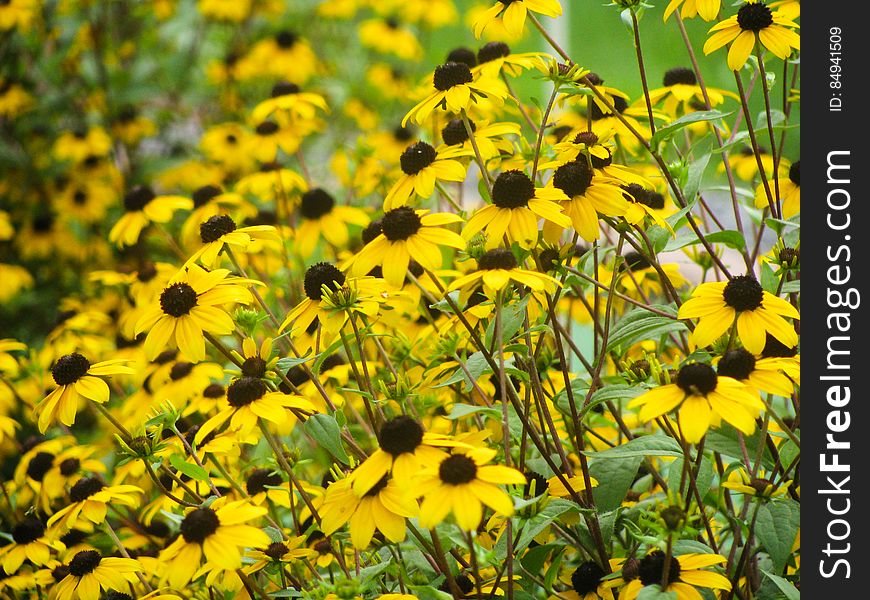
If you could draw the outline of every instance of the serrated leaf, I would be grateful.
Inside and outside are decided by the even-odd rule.
[[[624,444],[598,452],[584,452],[588,457],[599,459],[612,459],[639,456],[664,456],[683,457],[683,451],[678,442],[672,438],[661,434],[655,434],[638,437]]]
[[[345,464],[350,464],[350,460],[345,451],[341,442],[340,428],[335,418],[331,415],[319,413],[315,413],[306,420],[303,425],[304,431],[310,436],[323,448],[335,458]]]
[[[657,130],[650,140],[650,147],[657,148],[660,143],[685,127],[694,123],[715,120],[730,116],[733,112],[724,113],[716,110],[711,110],[707,111],[696,111],[685,115],[677,119],[668,125]]]
[[[200,481],[207,481],[209,477],[208,472],[201,467],[195,464],[186,462],[185,458],[179,454],[174,454],[169,457],[169,462],[176,470],[193,479]]]
[[[767,552],[773,563],[776,571],[781,573],[784,569],[791,553],[800,523],[800,506],[791,499],[776,499],[761,506],[758,510],[755,533],[760,542]]]

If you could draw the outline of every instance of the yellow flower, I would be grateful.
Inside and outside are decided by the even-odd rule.
[[[438,464],[425,470],[415,489],[423,496],[419,520],[421,526],[432,529],[452,513],[459,528],[468,531],[476,531],[483,517],[483,505],[489,506],[497,515],[510,516],[514,511],[513,502],[508,494],[500,488],[497,484],[526,484],[526,478],[520,471],[506,466],[488,464],[496,454],[495,450],[484,448],[474,448],[462,453],[454,453],[441,460]]]
[[[183,268],[198,261],[207,268],[214,268],[218,263],[218,257],[225,247],[231,247],[237,251],[245,251],[256,240],[279,240],[276,228],[269,225],[256,225],[239,228],[230,216],[221,214],[212,216],[200,224],[200,239],[203,245],[200,249],[196,250],[186,262]]]
[[[159,559],[170,565],[163,577],[174,588],[180,589],[190,581],[199,567],[204,554],[207,565],[228,569],[238,569],[242,567],[242,557],[241,548],[260,548],[268,546],[271,541],[268,535],[259,528],[244,523],[261,517],[268,512],[266,507],[251,506],[246,500],[224,503],[219,500],[209,507],[201,507],[190,510],[181,522],[179,537],[161,552]]]
[[[67,565],[69,574],[57,583],[52,592],[56,600],[99,600],[102,590],[124,592],[130,589],[130,584],[138,581],[135,573],[144,570],[137,560],[126,558],[104,557],[96,550],[85,550],[76,554]]]
[[[90,528],[90,524],[96,524],[103,523],[106,518],[109,504],[136,507],[140,505],[140,497],[143,492],[139,487],[132,485],[120,485],[106,486],[103,480],[97,476],[81,478],[70,488],[69,493],[70,504],[52,515],[46,525],[51,529],[62,532],[81,526]]]
[[[797,309],[785,300],[765,291],[752,275],[734,276],[728,282],[710,282],[699,285],[688,300],[680,308],[678,314],[679,319],[699,318],[698,322],[690,337],[700,348],[709,345],[732,327],[736,319],[736,333],[746,349],[753,354],[761,354],[766,342],[765,334],[769,333],[786,346],[793,347],[798,344],[798,336],[795,330],[783,317],[800,318]]]
[[[500,20],[509,34],[514,37],[522,35],[528,11],[539,13],[554,18],[562,15],[562,8],[557,0],[497,0],[495,4],[479,16],[473,25],[473,32],[476,38],[480,38],[482,34],[493,21]]]
[[[414,33],[410,30],[404,27],[393,17],[385,19],[369,19],[361,22],[359,26],[359,35],[362,45],[383,54],[390,54],[406,61],[417,61],[423,56],[423,50]]]
[[[772,181],[767,183],[771,192],[774,196],[778,186],[779,198],[781,202],[781,208],[782,218],[788,219],[800,213],[800,161],[798,160],[791,164],[788,169],[787,177],[778,177],[776,184]],[[767,208],[769,205],[763,182],[756,187],[755,200],[755,204],[756,208]]]
[[[546,274],[519,268],[515,257],[509,249],[498,248],[487,251],[478,259],[478,269],[453,281],[447,291],[462,289],[472,289],[476,285],[482,284],[485,294],[490,297],[495,296],[497,292],[503,289],[512,281],[522,286],[527,286],[535,292],[545,291],[549,293],[554,292],[559,282]]]
[[[794,393],[794,382],[786,373],[799,368],[799,364],[794,358],[766,357],[757,358],[742,347],[726,351],[716,364],[718,374],[730,377],[746,384],[752,389],[789,398]]]
[[[680,368],[674,383],[659,386],[640,395],[628,404],[629,408],[641,407],[639,416],[641,421],[648,422],[678,408],[678,423],[683,438],[690,443],[698,443],[710,427],[721,418],[748,436],[753,433],[756,425],[755,420],[764,407],[758,395],[742,383],[730,377],[718,376],[712,366],[702,363],[689,363]]]
[[[791,54],[792,49],[800,50],[800,36],[793,30],[799,27],[793,20],[793,15],[781,10],[771,11],[770,7],[758,0],[747,1],[739,10],[737,14],[713,26],[710,30],[711,35],[706,42],[703,49],[705,54],[709,54],[731,42],[728,54],[728,67],[735,71],[741,69],[754,49],[758,41],[775,55],[784,60]]]
[[[74,131],[67,131],[62,134],[55,143],[53,150],[54,155],[60,160],[70,160],[77,164],[92,156],[98,157],[105,156],[109,153],[112,147],[112,140],[102,128],[98,127],[87,129],[78,129]]]
[[[571,221],[557,202],[569,199],[561,190],[554,188],[536,188],[530,177],[520,170],[509,170],[499,174],[492,186],[492,196],[493,204],[482,207],[473,214],[463,229],[462,237],[467,240],[472,238],[477,232],[484,230],[487,236],[486,249],[492,249],[502,244],[505,234],[509,242],[517,242],[522,248],[529,249],[535,246],[538,240],[538,217],[565,229],[571,226]]]
[[[711,21],[717,17],[719,13],[721,4],[721,0],[671,0],[665,10],[663,17],[663,21],[667,21],[677,8],[681,6],[680,15],[683,19],[696,17],[699,13],[704,21]]]
[[[321,238],[325,239],[336,251],[345,249],[350,241],[349,225],[364,227],[369,224],[370,220],[366,212],[359,208],[348,206],[337,206],[334,197],[324,189],[318,187],[308,190],[302,194],[299,210],[302,220],[297,227],[295,232],[294,247],[301,257],[307,259],[313,254]]]
[[[702,570],[703,568],[727,562],[726,557],[716,554],[687,554],[671,557],[669,562],[667,582],[664,592],[672,592],[678,600],[698,600],[703,597],[695,588],[700,587],[726,591],[731,589],[731,582],[724,576],[716,572]],[[635,600],[645,586],[661,585],[664,578],[665,554],[659,549],[645,556],[640,562],[638,569],[639,576],[626,584],[620,592],[619,600]]]
[[[186,270],[179,273],[160,295],[158,302],[154,302],[141,316],[135,325],[135,335],[148,330],[144,345],[146,356],[151,361],[172,342],[178,347],[182,355],[190,362],[199,362],[205,358],[205,342],[203,332],[218,335],[227,335],[235,329],[235,324],[230,316],[219,306],[230,303],[248,304],[254,299],[245,285],[255,283],[250,280],[235,277],[227,278],[230,272],[224,268],[208,272],[193,263]]]
[[[416,195],[426,199],[433,194],[437,180],[460,182],[466,178],[466,167],[455,158],[470,155],[466,148],[444,148],[438,151],[426,142],[419,141],[405,148],[400,157],[400,165],[403,175],[391,187],[384,200],[384,210],[388,211],[405,205]]]
[[[189,210],[193,208],[193,200],[180,196],[157,196],[149,186],[137,186],[125,194],[123,202],[125,213],[112,228],[109,233],[109,240],[119,247],[134,245],[138,240],[142,230],[151,222],[160,223],[168,223],[176,210]]]
[[[51,375],[58,387],[50,393],[36,406],[35,413],[38,418],[37,422],[40,432],[45,432],[49,425],[57,419],[64,425],[70,426],[74,423],[80,396],[101,404],[108,402],[110,394],[109,387],[99,376],[119,374],[133,374],[135,370],[120,363],[130,362],[124,359],[109,360],[92,364],[82,355],[77,352],[63,356],[56,361],[51,370]]]
[[[471,103],[477,103],[479,98],[491,100],[500,105],[508,94],[507,90],[503,83],[497,79],[482,77],[475,78],[467,64],[454,62],[448,62],[436,67],[433,75],[432,84],[436,91],[432,93],[417,104],[406,114],[402,121],[404,127],[409,120],[421,125],[437,107],[456,114],[469,107]]]
[[[64,549],[64,545],[45,536],[45,527],[40,519],[32,515],[28,515],[14,525],[11,532],[12,538],[12,543],[0,548],[0,564],[7,574],[14,574],[26,559],[37,566],[45,565],[50,560],[52,550],[59,551]]]
[[[282,113],[293,119],[304,121],[310,121],[314,119],[318,111],[329,112],[328,106],[324,98],[318,94],[301,91],[298,85],[284,80],[274,85],[271,91],[271,97],[257,104],[251,114],[253,122],[264,122],[275,113]]]

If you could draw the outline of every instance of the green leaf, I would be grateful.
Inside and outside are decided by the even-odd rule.
[[[642,588],[636,597],[637,600],[677,600],[678,597],[675,591],[662,591],[658,583]]]
[[[709,233],[704,235],[705,239],[712,244],[721,243],[729,247],[740,250],[746,248],[746,240],[740,232],[733,230],[726,230]],[[667,243],[664,249],[666,252],[680,249],[684,247],[701,243],[701,241],[693,232],[681,234]]]
[[[706,150],[689,163],[687,171],[686,182],[683,187],[683,192],[684,198],[687,203],[694,203],[695,197],[700,188],[704,173],[709,163],[711,155],[709,148],[709,144],[705,144]]]
[[[456,420],[475,413],[483,413],[491,415],[500,416],[501,413],[499,409],[483,406],[463,404],[459,403],[452,406],[451,411],[446,417],[447,419]]]
[[[520,329],[524,323],[525,317],[525,308],[528,302],[530,296],[527,295],[517,303],[506,305],[501,307],[501,334],[500,346],[511,340]],[[485,343],[487,347],[492,347],[495,331],[496,320],[495,315],[490,319],[485,336]]]
[[[596,509],[600,512],[609,512],[620,506],[633,482],[643,458],[639,456],[631,456],[623,458],[606,460],[593,460],[589,462],[590,475],[598,481],[598,485],[592,489]]]
[[[546,562],[552,551],[557,548],[564,547],[558,544],[544,544],[530,549],[521,557],[520,561],[524,569],[534,575],[538,575]]]
[[[683,116],[674,121],[668,125],[657,130],[650,140],[650,147],[657,148],[659,144],[683,128],[694,123],[706,121],[711,121],[730,116],[733,112],[724,113],[716,110],[711,110],[707,111],[696,111]]]
[[[195,464],[186,462],[185,458],[179,454],[172,454],[169,459],[170,464],[178,471],[191,478],[200,481],[207,481],[209,478],[208,472],[201,467]]]
[[[285,373],[291,368],[312,360],[315,357],[312,355],[308,355],[306,356],[297,358],[293,357],[290,357],[279,359],[277,363],[277,367],[281,372]]]
[[[525,524],[518,540],[514,547],[514,551],[518,556],[529,545],[535,536],[536,536],[548,526],[555,522],[557,517],[569,511],[578,509],[575,503],[560,499],[551,499],[542,511],[530,518]],[[504,543],[505,548],[502,552],[501,557],[506,551],[506,540]],[[504,541],[502,536],[499,541]]]
[[[699,553],[704,554],[712,554],[713,550],[705,544],[694,540],[679,540],[674,542],[673,547],[673,554],[677,556],[685,554],[695,554]]]
[[[800,592],[794,585],[794,584],[787,580],[762,569],[762,573],[779,589],[787,600],[800,600]]]
[[[654,224],[647,229],[647,235],[652,245],[653,249],[656,254],[662,252],[666,245],[673,236],[673,233],[667,229],[659,225]],[[688,211],[690,208],[682,209]]]
[[[350,464],[350,460],[345,451],[341,442],[340,428],[335,418],[331,415],[319,413],[315,413],[306,420],[303,425],[304,431],[314,439],[317,443],[331,454],[335,458],[345,464]]]
[[[668,318],[641,308],[634,308],[623,316],[612,329],[608,341],[608,350],[625,350],[638,341],[644,340],[657,339],[667,334],[686,330],[685,324],[678,320]],[[672,306],[655,305],[656,309],[676,316],[676,311]]]
[[[683,451],[678,442],[672,438],[661,434],[653,434],[636,438],[624,444],[598,452],[583,452],[591,458],[602,459],[613,459],[640,456],[664,456],[683,457]]]
[[[450,594],[439,590],[431,586],[423,585],[408,585],[407,587],[419,598],[423,600],[453,600],[453,596]]]
[[[724,426],[712,431],[708,432],[705,443],[705,449],[714,451],[729,457],[737,459],[741,459],[743,455],[738,438],[738,434],[737,430],[730,426]],[[747,450],[749,456],[753,457],[757,455],[759,440],[759,432],[757,432],[750,436],[744,436],[744,440]],[[774,460],[769,450],[765,447],[762,453],[762,465],[767,469],[774,469]]]
[[[464,369],[460,366],[454,374],[448,379],[443,382],[432,387],[437,388],[449,386],[460,382],[464,382],[465,391],[470,391],[473,387],[473,382],[477,381],[481,376],[492,371],[485,357],[482,352],[476,352],[465,360],[465,367],[473,380],[466,374]]]
[[[800,522],[800,507],[796,502],[790,499],[777,499],[762,505],[758,510],[755,529],[758,539],[769,555],[773,563],[776,572],[782,572],[785,567],[790,556]]]
[[[695,480],[702,500],[712,485],[714,475],[712,464],[708,459],[703,458]],[[671,463],[668,473],[668,483],[675,489],[679,489],[683,471],[683,458],[679,458]],[[684,484],[688,487],[688,481]],[[689,488],[683,487],[684,490]]]

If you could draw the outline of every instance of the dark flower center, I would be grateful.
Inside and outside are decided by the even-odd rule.
[[[69,458],[62,461],[59,466],[59,470],[62,476],[68,477],[78,472],[80,468],[81,464],[79,458]]]
[[[723,355],[717,366],[717,371],[719,375],[730,377],[739,380],[746,380],[754,370],[756,363],[755,357],[749,352],[743,348],[730,350]]]
[[[762,351],[762,357],[765,358],[773,357],[778,358],[790,358],[796,356],[797,352],[797,347],[791,347],[787,346],[768,333],[767,332],[765,345]]]
[[[265,382],[258,378],[244,376],[233,381],[227,389],[227,399],[229,404],[234,407],[238,408],[246,406],[259,399],[268,391]]]
[[[594,132],[589,131],[585,131],[577,134],[572,142],[575,144],[583,144],[587,146],[591,146],[597,143],[599,138]]]
[[[539,255],[538,259],[543,272],[547,272],[551,271],[560,264],[560,253],[554,248],[545,248]]]
[[[73,201],[75,204],[80,206],[85,204],[87,200],[87,195],[85,191],[79,189],[74,192],[73,197]]]
[[[384,475],[370,490],[366,492],[364,496],[369,497],[373,497],[380,493],[387,485],[389,480],[387,475]]]
[[[100,564],[102,557],[98,551],[94,550],[85,550],[77,553],[69,563],[69,574],[78,577],[82,577],[94,571]]]
[[[322,297],[322,286],[326,286],[330,289],[338,289],[344,284],[346,279],[344,274],[336,267],[330,263],[326,262],[321,262],[313,265],[307,269],[304,279],[304,290],[307,297],[318,302]]]
[[[598,120],[612,115],[612,113],[604,113],[596,102],[592,102],[589,108],[589,115],[592,120]],[[612,105],[616,112],[623,113],[628,107],[628,102],[620,96],[612,96],[613,100]]]
[[[36,481],[41,482],[48,470],[52,467],[55,456],[50,453],[41,451],[35,454],[28,463],[27,472],[28,477]]]
[[[160,353],[152,362],[159,365],[166,364],[172,361],[176,358],[178,354],[177,350],[171,349],[173,350],[166,350]]]
[[[285,81],[276,83],[272,88],[270,96],[274,98],[286,95],[298,94],[300,91],[300,87],[296,84]]]
[[[433,163],[437,157],[436,150],[426,142],[420,141],[411,145],[404,150],[400,157],[400,165],[403,172],[408,175],[415,175]]]
[[[187,514],[180,525],[180,532],[186,542],[191,543],[202,543],[206,538],[215,533],[220,525],[218,517],[214,510],[206,507],[200,507]]]
[[[723,297],[726,304],[738,311],[754,310],[761,307],[763,298],[763,289],[756,279],[752,275],[734,276],[727,284],[723,292]]]
[[[612,164],[612,154],[609,149],[605,148],[607,152],[608,156],[605,158],[600,158],[594,155],[591,155],[591,162],[593,167],[597,169],[602,169]]]
[[[363,244],[367,244],[374,240],[379,235],[382,233],[381,220],[373,220],[361,231],[361,239]]]
[[[220,187],[212,185],[207,185],[198,188],[193,192],[192,197],[194,203],[194,207],[198,208],[206,204],[215,197],[223,193]]]
[[[296,44],[298,40],[298,35],[290,31],[285,30],[280,32],[275,36],[275,40],[279,47],[286,49],[292,48]]]
[[[283,481],[281,477],[270,469],[264,469],[266,468],[253,471],[246,481],[246,489],[249,495],[254,495],[258,493],[267,491],[266,486],[280,486]]]
[[[678,84],[695,85],[698,83],[694,72],[690,68],[682,67],[678,67],[668,70],[665,74],[663,80],[663,86],[668,87]]]
[[[497,248],[486,252],[478,258],[478,270],[496,270],[498,269],[509,270],[517,268],[518,264],[514,255],[509,249]]]
[[[20,522],[13,527],[12,534],[13,540],[18,544],[28,544],[36,540],[42,536],[45,530],[43,523],[37,518],[33,516],[27,516]]]
[[[591,184],[593,176],[592,170],[585,159],[580,160],[567,163],[559,167],[555,172],[553,178],[553,185],[564,192],[567,196],[572,197],[583,195]]]
[[[133,597],[126,593],[120,592],[113,590],[111,590],[106,593],[105,600],[134,600]]]
[[[473,78],[468,65],[460,62],[448,62],[435,68],[433,80],[434,87],[439,91],[446,91],[455,86],[465,84],[472,82]]]
[[[661,584],[663,579],[666,556],[662,551],[656,550],[642,559],[639,563],[638,568],[638,574],[643,585]],[[677,558],[672,556],[669,563],[667,581],[671,583],[679,580],[679,576],[681,571],[679,562]]]
[[[533,198],[535,193],[535,187],[533,181],[523,172],[519,170],[510,170],[500,173],[493,184],[492,191],[493,203],[500,208],[512,209],[527,206],[529,200]]]
[[[417,233],[422,226],[421,218],[411,207],[400,207],[386,212],[381,221],[381,226],[383,234],[388,240],[393,241],[405,240]]]
[[[282,542],[273,542],[264,550],[264,554],[274,561],[278,561],[285,555],[289,552],[288,546]]]
[[[422,426],[415,419],[402,415],[385,422],[379,433],[379,446],[385,451],[394,456],[414,452],[422,442],[424,433]]]
[[[648,259],[641,254],[633,251],[626,254],[623,257],[626,265],[633,271],[649,268],[652,266]]]
[[[157,520],[156,519],[151,521],[148,525],[143,525],[143,530],[150,535],[159,538],[167,538],[170,534],[170,529],[168,525],[165,521]]]
[[[146,283],[154,278],[157,274],[157,269],[154,263],[149,261],[142,265],[140,269],[138,270],[136,275],[138,280],[141,282]]]
[[[68,532],[60,537],[60,541],[68,548],[78,545],[88,538],[89,533],[78,529],[72,529]]]
[[[737,21],[741,29],[757,32],[766,28],[773,24],[773,18],[771,9],[765,4],[758,2],[746,3],[738,10],[737,17]]]
[[[141,211],[147,204],[153,200],[156,196],[152,189],[147,186],[137,186],[126,193],[123,200],[125,210],[128,212],[132,212]]]
[[[230,133],[225,136],[225,140],[228,144],[233,145],[235,145],[238,141],[238,137],[234,134]]]
[[[265,136],[274,134],[279,128],[278,124],[272,121],[264,121],[255,127],[255,131],[258,135]]]
[[[483,64],[510,55],[511,51],[508,45],[502,42],[495,41],[484,44],[478,51],[477,59],[480,64]]]
[[[451,119],[442,130],[441,132],[444,143],[450,146],[462,144],[469,139],[468,133],[464,123],[461,119]],[[476,126],[473,122],[469,121],[472,132],[476,131]]]
[[[789,167],[789,178],[795,185],[800,186],[800,161],[796,161]]]
[[[335,200],[328,192],[321,188],[314,188],[304,193],[301,198],[300,211],[304,218],[310,220],[315,220],[330,213],[335,205]]]
[[[221,384],[213,383],[206,387],[202,394],[206,398],[218,398],[222,397],[225,393],[225,388]]]
[[[597,589],[605,572],[599,565],[592,561],[586,561],[576,568],[571,577],[572,588],[579,594],[581,598],[586,594],[593,592]]]
[[[33,228],[35,232],[45,233],[50,232],[53,226],[55,219],[53,215],[49,213],[45,213],[34,218],[33,223]]]
[[[663,209],[665,203],[664,198],[661,194],[652,190],[648,190],[636,183],[632,183],[621,187],[626,193],[622,195],[627,200],[642,204],[654,209]]]
[[[172,366],[171,370],[169,375],[171,380],[176,381],[185,377],[191,373],[195,363],[185,362],[178,362]]]
[[[548,488],[548,480],[542,475],[534,471],[530,471],[525,474],[527,482],[524,488],[523,493],[524,497],[536,497],[544,493]]]
[[[682,367],[677,374],[676,382],[679,387],[688,394],[705,396],[717,388],[717,376],[716,372],[710,365],[703,363],[692,363]]]
[[[408,127],[399,126],[393,129],[392,134],[395,140],[399,142],[410,142],[414,137],[414,132],[412,128]]]
[[[92,364],[82,355],[78,353],[72,353],[61,357],[55,363],[51,370],[52,376],[57,385],[62,386],[73,384],[85,375]]]
[[[477,467],[474,461],[465,455],[461,454],[456,454],[450,456],[442,461],[439,467],[439,477],[443,483],[454,485],[458,485],[467,483],[473,481],[477,472]]]
[[[70,499],[74,502],[81,502],[102,490],[105,486],[104,482],[98,477],[88,477],[79,479],[70,490]]]
[[[164,289],[160,297],[160,302],[161,308],[165,314],[176,318],[188,314],[197,304],[197,293],[188,283],[180,282],[171,285]]]
[[[448,54],[446,62],[453,62],[465,64],[470,68],[477,66],[477,59],[474,52],[470,49],[466,47],[459,47],[454,49]]]
[[[247,377],[261,378],[265,375],[267,364],[265,360],[258,356],[246,358],[241,367],[242,374]]]

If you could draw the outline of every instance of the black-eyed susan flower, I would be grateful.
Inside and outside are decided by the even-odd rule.
[[[352,481],[352,490],[359,495],[363,495],[374,487],[389,473],[403,487],[410,485],[419,474],[421,467],[438,463],[448,455],[440,448],[458,445],[446,436],[425,431],[418,421],[406,415],[401,415],[384,422],[378,434],[379,447],[347,477]]]
[[[57,421],[70,427],[74,422],[77,410],[82,397],[101,404],[108,402],[110,394],[109,386],[99,377],[120,374],[133,374],[135,370],[122,364],[130,361],[123,359],[115,359],[92,364],[85,356],[76,352],[61,357],[52,365],[51,374],[57,387],[36,406],[37,424],[41,432],[45,431],[52,422]]]
[[[573,570],[570,575],[570,589],[558,593],[550,598],[569,600],[615,600],[613,589],[623,583],[618,579],[606,579],[606,574],[603,568],[597,563],[593,561],[584,561]],[[620,559],[610,559],[611,570],[618,566]]]
[[[245,500],[230,502],[217,502],[208,507],[198,507],[187,512],[180,526],[180,536],[160,553],[159,559],[170,565],[163,577],[174,588],[182,588],[192,579],[204,556],[208,564],[227,569],[237,569],[242,567],[242,548],[265,548],[271,543],[269,536],[259,528],[246,523],[257,519],[267,513],[266,507],[253,506]]]
[[[255,225],[238,227],[236,223],[230,216],[221,214],[210,217],[204,222],[200,224],[200,239],[203,245],[186,261],[185,266],[198,261],[209,269],[217,265],[219,255],[226,246],[235,251],[244,252],[256,240],[279,240],[276,228],[270,225]]]
[[[102,127],[93,127],[91,128],[83,128],[64,132],[55,143],[53,150],[54,155],[60,160],[69,160],[75,163],[81,163],[90,156],[99,157],[106,156],[112,148],[112,140]]]
[[[496,248],[486,252],[477,259],[478,268],[473,272],[458,278],[450,284],[448,291],[473,289],[477,286],[482,285],[486,296],[492,297],[502,290],[512,281],[521,286],[527,286],[534,291],[554,292],[559,283],[550,276],[543,273],[519,268],[516,258],[510,250],[502,248]]]
[[[563,208],[557,203],[569,199],[562,190],[550,187],[537,188],[529,176],[519,170],[508,170],[499,174],[492,186],[492,203],[475,211],[462,230],[462,237],[468,240],[481,230],[485,231],[487,237],[486,249],[492,249],[502,244],[504,235],[511,242],[516,242],[523,248],[529,249],[535,246],[538,240],[538,217],[565,229],[571,226],[571,219],[563,213]]]
[[[423,54],[423,49],[414,32],[405,26],[396,17],[389,17],[385,19],[377,18],[364,20],[359,25],[359,37],[363,46],[371,48],[380,53],[393,55],[405,61],[419,61]]]
[[[298,85],[287,81],[282,81],[275,84],[272,88],[270,98],[257,104],[251,114],[253,122],[265,122],[276,113],[284,113],[292,119],[304,120],[313,120],[318,112],[329,112],[329,108],[324,98],[319,94],[301,91]]]
[[[778,188],[781,207],[782,218],[788,219],[800,212],[800,162],[799,160],[789,165],[786,177],[779,176],[775,185],[773,181],[769,183],[769,188],[772,192]],[[755,199],[755,206],[758,208],[765,208],[769,206],[766,192],[763,183],[756,188]]]
[[[351,266],[353,273],[358,276],[367,274],[376,266],[382,266],[383,276],[387,283],[396,288],[402,287],[411,258],[428,271],[433,271],[441,268],[443,261],[441,246],[464,249],[467,243],[460,235],[441,226],[462,221],[459,216],[449,213],[431,213],[427,210],[414,210],[408,207],[402,206],[386,212],[380,220],[380,233],[357,254]]]
[[[345,249],[350,241],[350,225],[365,227],[370,221],[368,214],[360,208],[349,206],[337,205],[334,197],[327,191],[320,187],[316,187],[303,192],[299,206],[300,221],[295,231],[294,244],[302,258],[310,258],[322,237],[337,251]]]
[[[131,584],[137,581],[136,573],[144,570],[139,562],[129,558],[103,557],[98,550],[87,550],[77,553],[66,566],[68,574],[60,580],[52,591],[56,600],[99,600],[102,590],[124,592],[129,590]]]
[[[758,358],[743,348],[735,348],[724,353],[716,364],[717,371],[719,375],[730,377],[760,391],[786,397],[790,397],[794,391],[794,383],[783,371],[790,366],[796,366],[794,359],[769,357],[765,358]],[[787,365],[790,361],[793,365]]]
[[[272,565],[288,566],[303,560],[309,559],[316,555],[316,551],[305,546],[306,540],[305,536],[296,536],[283,541],[272,542],[267,546],[247,552],[246,557],[255,560],[253,564],[244,566],[246,573],[254,573]]]
[[[344,478],[332,483],[328,487],[319,511],[322,519],[321,526],[323,533],[329,536],[348,522],[352,544],[359,549],[364,549],[368,547],[376,530],[380,531],[389,541],[396,543],[403,541],[406,536],[406,518],[415,517],[419,508],[409,489],[400,486],[386,475],[364,494],[359,494],[352,489],[352,479]]]
[[[472,74],[470,68],[464,63],[450,62],[437,66],[434,72],[432,82],[435,91],[414,106],[405,116],[401,122],[404,127],[409,120],[421,125],[437,107],[452,113],[458,113],[481,99],[486,99],[500,104],[508,94],[506,87],[502,82],[496,79],[481,77],[475,78]]]
[[[264,380],[254,377],[243,376],[233,381],[226,389],[227,406],[201,426],[195,437],[197,444],[213,431],[228,421],[229,428],[244,437],[253,432],[258,427],[260,418],[281,427],[296,421],[292,410],[310,412],[315,412],[315,407],[303,397],[270,390]]]
[[[428,199],[434,191],[436,182],[440,180],[457,182],[464,181],[466,174],[466,167],[457,158],[470,155],[465,147],[447,147],[438,151],[428,143],[420,141],[407,147],[400,156],[400,166],[403,174],[391,187],[384,200],[384,209],[388,211],[407,204],[415,195]]]
[[[758,395],[742,383],[730,377],[718,376],[713,367],[704,363],[689,363],[680,368],[674,383],[659,386],[640,395],[629,403],[629,408],[641,407],[639,415],[641,421],[648,422],[673,410],[678,410],[678,422],[682,436],[689,443],[698,443],[711,426],[721,418],[749,436],[755,429],[755,419],[764,407]]]
[[[700,15],[703,20],[708,22],[714,20],[719,14],[721,4],[721,0],[671,0],[665,10],[663,17],[663,21],[667,21],[677,8],[680,8],[680,16],[684,19],[691,18]]]
[[[176,345],[184,357],[190,362],[199,362],[205,358],[205,344],[203,332],[221,335],[231,333],[235,328],[234,322],[221,306],[229,303],[248,304],[254,299],[246,286],[253,281],[234,277],[228,278],[230,270],[218,269],[208,272],[193,263],[160,293],[159,300],[149,307],[139,319],[135,327],[135,335],[148,331],[144,346],[146,356],[152,361],[170,344]]]
[[[166,223],[171,220],[176,210],[189,210],[194,207],[191,199],[180,196],[157,196],[149,186],[137,186],[126,193],[123,200],[125,213],[115,224],[109,232],[109,240],[119,247],[134,245],[138,240],[143,229],[151,222],[160,223]]]
[[[728,475],[727,480],[722,482],[721,486],[734,492],[756,497],[765,498],[779,497],[785,495],[788,491],[789,486],[792,484],[792,480],[781,481],[775,484],[769,473],[765,473],[763,469],[759,469],[758,473],[754,476],[750,476],[742,466],[731,471]]]
[[[239,194],[224,190],[221,186],[209,183],[194,189],[191,195],[193,202],[193,209],[184,222],[181,229],[181,241],[187,247],[195,246],[200,240],[199,236],[201,225],[213,216],[224,214],[245,218],[254,217],[257,213],[256,207],[247,201]]]
[[[557,168],[551,181],[552,186],[562,191],[568,199],[560,202],[574,229],[583,239],[592,242],[600,236],[599,214],[614,217],[623,216],[628,213],[630,206],[620,187],[594,174],[593,168],[583,155],[577,160],[565,164]],[[561,229],[554,223],[548,222],[544,224],[544,238],[555,242]]]
[[[483,161],[485,162],[504,153],[511,153],[514,145],[504,136],[511,135],[520,135],[521,129],[518,124],[509,122],[498,122],[494,123],[469,121],[473,139]],[[460,149],[469,156],[473,155],[474,149],[464,122],[460,119],[452,119],[441,130],[442,139],[445,147]]]
[[[792,347],[797,346],[798,336],[793,327],[783,317],[800,319],[797,309],[785,300],[765,291],[752,275],[734,276],[728,282],[710,282],[699,285],[694,291],[691,298],[680,307],[678,314],[679,319],[700,319],[690,337],[701,348],[710,344],[736,324],[736,333],[745,348],[753,354],[760,354],[765,347],[765,334],[769,333],[785,345]]]
[[[663,101],[663,110],[671,117],[704,107],[708,99],[711,107],[719,106],[724,102],[726,97],[739,100],[739,96],[728,90],[719,89],[706,86],[704,90],[699,86],[695,73],[692,69],[684,67],[676,67],[666,71],[662,83],[663,87],[649,90],[649,99],[651,104],[655,105]],[[708,94],[705,100],[704,91]]]
[[[12,538],[12,543],[0,548],[0,564],[7,574],[14,574],[26,559],[38,567],[48,563],[53,553],[63,550],[65,546],[57,540],[52,540],[45,535],[46,531],[44,523],[34,515],[28,515],[14,525],[11,532]]]
[[[711,28],[710,35],[703,48],[705,54],[709,54],[731,42],[728,54],[728,67],[735,71],[741,69],[754,49],[757,41],[780,59],[787,59],[793,49],[800,50],[800,36],[793,30],[799,27],[793,20],[792,14],[778,10],[772,11],[768,5],[759,0],[750,0],[740,7],[737,14],[722,21]]]
[[[499,516],[511,516],[515,510],[510,496],[498,485],[525,484],[526,479],[522,472],[506,466],[487,464],[496,456],[496,451],[488,448],[475,448],[459,453],[453,453],[435,465],[426,468],[417,484],[416,490],[423,496],[419,520],[422,527],[433,528],[452,513],[459,528],[471,532],[478,528],[483,517],[483,506],[488,506]]]
[[[704,568],[727,562],[726,557],[716,554],[688,554],[670,557],[669,562],[663,551],[657,550],[649,554],[638,562],[637,577],[628,582],[621,590],[618,600],[635,600],[645,586],[660,585],[665,581],[665,564],[669,565],[664,592],[672,592],[680,600],[700,600],[704,597],[696,588],[708,588],[716,590],[731,590],[731,584],[727,577]]]
[[[46,523],[49,529],[58,530],[63,533],[80,526],[90,528],[92,524],[99,524],[105,521],[109,504],[133,507],[139,506],[140,497],[144,490],[136,486],[125,484],[107,486],[100,476],[82,477],[69,489],[69,504],[51,516]]]
[[[544,68],[546,54],[537,52],[517,53],[512,53],[510,48],[506,43],[499,41],[485,43],[478,51],[476,57],[477,66],[472,69],[472,74],[480,73],[488,77],[497,77],[503,73],[515,77],[519,75],[525,70],[536,68],[540,69]]]
[[[527,15],[529,11],[556,18],[562,14],[561,4],[556,0],[497,0],[489,9],[482,13],[475,21],[472,28],[476,38],[480,38],[483,33],[492,22],[497,20],[501,21],[509,34],[514,37],[522,35]]]

